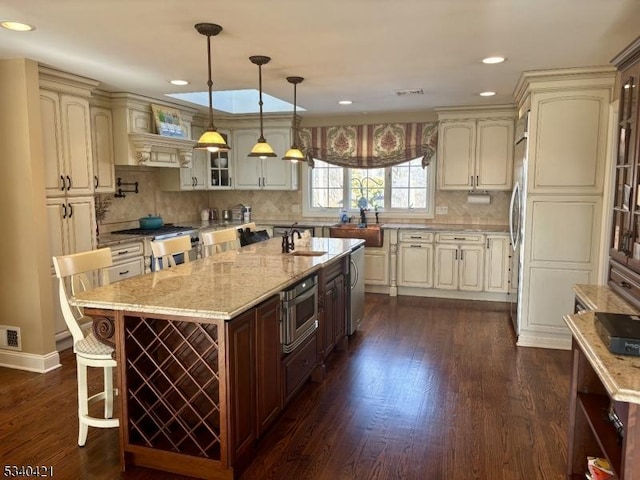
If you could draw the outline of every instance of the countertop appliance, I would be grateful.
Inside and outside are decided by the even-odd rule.
[[[179,226],[171,224],[167,224],[155,229],[148,229],[138,228],[128,229],[111,232],[112,234],[133,235],[139,235],[145,237],[146,241],[166,239],[183,235],[189,235],[191,238],[191,250],[189,256],[190,260],[195,260],[197,257],[199,246],[198,230],[190,226]],[[181,254],[175,256],[176,264],[180,264],[185,261]],[[155,258],[151,254],[151,269],[155,264]],[[144,251],[151,251],[149,245]]]
[[[349,276],[350,278],[350,309],[347,321],[347,334],[352,335],[360,326],[364,315],[365,293],[365,287],[364,283],[365,275],[365,249],[362,245],[357,247],[351,252]]]
[[[511,246],[513,251],[510,257],[510,270],[509,291],[510,315],[517,338],[519,333],[520,319],[519,306],[521,302],[521,290],[520,286],[522,271],[522,258],[526,197],[526,181],[528,138],[528,112],[518,122],[516,126],[516,142],[514,152],[513,189],[510,203],[509,222],[509,227]]]
[[[285,290],[280,295],[282,304],[281,335],[283,353],[291,353],[309,337],[318,327],[318,274],[313,274]]]
[[[620,314],[600,312],[595,312],[595,324],[596,330],[610,352],[616,354],[640,356],[640,318],[635,315]]]

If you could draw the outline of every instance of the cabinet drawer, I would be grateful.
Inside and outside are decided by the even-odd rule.
[[[436,234],[436,241],[439,243],[472,244],[484,244],[484,235],[474,233],[472,234],[460,232],[462,233],[440,233]]]
[[[124,261],[114,265],[108,269],[109,280],[111,284],[127,278],[129,278],[144,274],[144,261],[142,257],[138,257]]]
[[[610,269],[608,285],[617,293],[630,303],[639,308],[640,308],[640,280],[640,276],[636,273],[612,261],[610,264]]]
[[[286,403],[297,390],[300,385],[307,379],[315,365],[317,353],[316,340],[317,331],[312,335],[292,353],[287,356],[283,361],[284,367],[285,391],[285,401]]]
[[[132,243],[123,244],[111,247],[111,252],[112,258],[114,263],[126,258],[129,258],[139,256],[143,256],[143,242],[134,242]]]
[[[399,238],[399,242],[420,243],[429,243],[433,242],[434,234],[430,232],[418,231],[400,231]]]

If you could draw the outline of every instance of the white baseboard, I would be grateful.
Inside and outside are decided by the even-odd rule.
[[[503,294],[486,292],[475,292],[455,290],[450,290],[430,288],[402,287],[398,287],[398,294],[402,295],[428,297],[453,299],[466,300],[475,300],[495,302],[508,302],[508,298],[507,294]]]
[[[39,355],[22,352],[8,351],[0,350],[0,366],[10,368],[40,373],[45,373],[55,369],[61,366],[58,351],[54,351],[44,355]]]
[[[56,346],[56,350],[59,352],[73,347],[73,339],[69,331],[65,330],[64,332],[57,333],[55,336]]]
[[[520,332],[516,345],[519,347],[530,347],[554,349],[565,350],[571,350],[571,335],[567,336],[564,335],[560,336],[552,336],[548,334],[543,334],[536,332]]]

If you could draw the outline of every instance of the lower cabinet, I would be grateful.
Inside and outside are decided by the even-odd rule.
[[[485,262],[484,291],[488,292],[503,293],[508,293],[510,285],[510,239],[508,235],[496,235],[492,234],[486,236],[486,255]]]
[[[327,357],[340,342],[346,340],[347,298],[349,264],[349,256],[326,267],[321,271],[320,280],[319,309],[318,315],[319,321],[318,338],[319,351],[323,359]]]
[[[454,234],[437,234],[437,243],[435,247],[435,279],[434,284],[435,288],[478,292],[483,290],[484,262],[485,253],[484,248],[484,235],[476,234],[472,235]]]
[[[282,407],[281,361],[280,346],[280,298],[275,296],[256,307],[226,323],[227,359],[229,367],[229,386],[228,397],[229,401],[230,435],[231,442],[229,455],[232,463],[237,464],[250,457],[255,447],[255,442],[277,416]]]
[[[398,256],[398,286],[409,287],[429,288],[433,287],[433,233],[405,231],[399,233]]]
[[[112,283],[129,278],[144,274],[144,247],[142,242],[132,242],[111,247],[111,252],[113,264],[108,270],[109,282]]]
[[[316,364],[317,354],[317,332],[306,340],[293,352],[286,356],[283,360],[284,392],[284,404],[288,403],[295,394],[309,377],[313,368]]]
[[[73,197],[47,198],[46,209],[47,213],[50,254],[54,256],[64,255],[86,251],[93,249],[95,232],[95,218],[94,199],[91,195],[86,197]],[[54,329],[57,349],[62,350],[72,345],[71,335],[66,326],[59,302],[58,281],[51,262],[51,281],[54,303]]]
[[[365,247],[365,285],[389,285],[389,254],[388,247],[374,248],[376,247]]]

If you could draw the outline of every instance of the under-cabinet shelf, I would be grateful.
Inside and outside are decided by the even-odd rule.
[[[614,427],[606,418],[610,403],[610,398],[606,395],[602,395],[583,393],[578,392],[578,402],[595,436],[597,443],[615,471],[621,472],[622,447],[619,442],[617,433]]]

